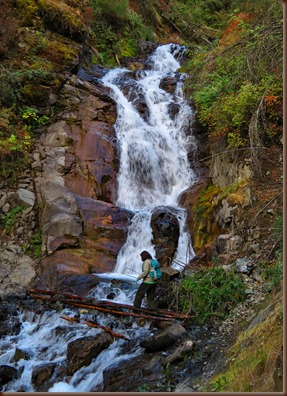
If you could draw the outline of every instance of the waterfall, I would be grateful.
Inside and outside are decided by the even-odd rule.
[[[195,145],[190,129],[193,112],[183,96],[183,76],[177,71],[180,67],[178,59],[183,49],[181,46],[169,44],[158,47],[149,60],[149,69],[134,72],[121,68],[112,70],[102,78],[103,84],[111,88],[112,94],[118,106],[118,115],[115,127],[120,148],[120,166],[118,178],[118,196],[116,204],[120,207],[132,210],[135,214],[130,225],[127,240],[118,255],[116,270],[117,279],[129,280],[141,272],[140,251],[147,250],[155,257],[155,249],[152,243],[151,217],[154,209],[159,206],[168,206],[177,217],[179,223],[180,233],[177,251],[173,266],[177,269],[177,263],[187,263],[194,254],[186,224],[186,211],[178,206],[178,197],[183,191],[194,183],[196,178],[188,160],[188,153]],[[136,343],[125,348],[126,341],[117,339],[86,366],[82,367],[72,375],[61,375],[61,371],[66,363],[67,344],[81,337],[98,335],[102,331],[75,323],[66,323],[60,315],[74,315],[77,311],[65,308],[59,311],[52,310],[38,314],[20,312],[21,332],[16,335],[8,335],[0,339],[0,365],[13,366],[17,371],[17,378],[4,386],[3,392],[35,392],[35,387],[32,377],[35,369],[49,363],[55,364],[55,373],[48,384],[49,392],[85,392],[102,391],[104,371],[118,362],[132,359],[144,352]],[[112,283],[113,274],[102,274],[106,282],[100,282],[89,296],[98,300],[105,299],[112,290],[116,301],[132,305],[136,288],[130,287],[126,289]],[[113,324],[118,332],[124,334],[131,340],[138,340],[152,334],[149,325],[140,326],[134,320],[129,328],[120,320],[113,320]],[[101,324],[109,326],[111,320],[110,315],[98,313],[97,318]],[[29,354],[29,359],[14,360],[16,347]],[[162,88],[164,80],[176,83],[171,92]]]
[[[177,201],[180,194],[188,187],[193,184],[196,178],[188,160],[188,150],[195,145],[189,126],[193,115],[191,108],[183,96],[183,76],[176,71],[180,68],[180,63],[176,58],[183,49],[180,45],[168,44],[157,48],[150,60],[151,69],[134,73],[122,68],[111,70],[102,80],[103,84],[111,88],[113,97],[117,104],[117,119],[115,127],[120,147],[120,166],[118,178],[118,192],[117,205],[135,212],[126,242],[118,256],[115,272],[128,274],[141,272],[141,265],[139,255],[141,251],[147,250],[155,257],[155,250],[152,242],[152,235],[150,220],[153,209],[159,206],[168,206],[174,208],[177,214],[180,228],[180,235],[176,257],[172,266],[176,268],[183,268],[176,263],[187,263],[194,255],[189,234],[186,228],[186,215],[184,210],[178,207]],[[171,94],[160,86],[164,78],[170,78],[176,85]],[[143,104],[145,112],[144,117],[138,109],[142,110]]]

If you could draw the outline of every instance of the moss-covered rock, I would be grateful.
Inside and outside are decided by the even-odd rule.
[[[44,22],[45,27],[52,31],[59,33],[65,36],[73,39],[78,42],[82,42],[87,34],[87,29],[85,23],[84,23],[80,13],[72,7],[68,5],[65,1],[57,0],[38,0],[39,13],[42,18]]]

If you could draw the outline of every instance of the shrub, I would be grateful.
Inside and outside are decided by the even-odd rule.
[[[272,284],[272,287],[277,288],[280,284],[283,278],[283,263],[282,258],[279,257],[279,260],[274,263],[274,262],[261,264],[261,275],[262,273],[264,279]]]
[[[13,230],[17,219],[20,212],[21,213],[22,212],[24,208],[21,206],[16,206],[16,207],[12,209],[6,214],[2,216],[2,219],[4,223],[4,233],[7,234],[11,233]]]
[[[188,87],[196,107],[199,121],[208,128],[211,143],[219,140],[223,142],[230,148],[246,147],[249,143],[249,128],[253,115],[257,113],[260,107],[259,127],[262,132],[262,141],[267,143],[271,140],[278,143],[282,130],[282,85],[281,81],[282,69],[282,5],[277,1],[266,0],[266,7],[262,8],[261,0],[243,7],[234,1],[229,2],[229,8],[234,7],[233,12],[230,17],[230,10],[226,15],[226,22],[220,26],[218,40],[212,40],[209,46],[195,46],[188,52],[190,60],[185,67],[185,71],[189,74]],[[199,8],[203,13],[198,21],[204,21],[204,7],[201,2],[197,2],[197,6],[189,13],[192,19]],[[224,7],[220,7],[220,12],[224,12]],[[186,7],[190,9],[188,3]]]
[[[200,324],[208,321],[212,321],[220,319],[224,319],[235,306],[246,298],[244,283],[239,274],[232,271],[227,271],[220,267],[216,267],[209,269],[203,269],[197,272],[193,275],[185,278],[181,281],[180,298],[183,312],[187,312],[190,311],[195,318],[195,321]]]
[[[100,62],[105,65],[111,67],[117,66],[117,60],[126,57],[136,56],[138,49],[138,43],[142,40],[153,40],[152,29],[145,26],[140,15],[129,8],[129,2],[126,0],[117,1],[116,3],[112,0],[96,0],[91,2],[91,6],[94,14],[91,20],[91,28],[95,36],[95,43],[98,53],[98,58],[92,62]]]
[[[23,249],[25,253],[37,259],[40,259],[42,250],[42,242],[41,231],[37,231],[34,235],[31,236],[26,244],[24,244]]]
[[[0,131],[0,157],[4,158],[6,155],[8,158],[11,153],[14,158],[18,155],[22,156],[26,156],[31,146],[31,131],[20,123],[16,125],[10,125],[6,128]]]
[[[117,0],[116,2],[113,0],[94,0],[91,4],[94,10],[96,17],[101,17],[105,21],[107,25],[112,26],[117,30],[121,30],[126,24],[128,20],[129,13],[128,12],[128,8],[129,4],[128,0]]]
[[[0,102],[3,106],[8,107],[19,105],[23,102],[23,92],[24,85],[30,82],[37,82],[38,85],[42,82],[46,82],[50,81],[55,76],[51,71],[47,71],[42,68],[37,69],[28,69],[15,71],[7,73],[3,73],[0,77],[0,89],[1,91]]]
[[[283,277],[283,235],[284,223],[282,213],[281,215],[277,215],[275,221],[274,226],[273,235],[275,242],[273,246],[275,252],[273,260],[267,260],[260,263],[258,268],[265,281],[271,284],[270,288],[277,288],[281,284]]]
[[[26,125],[33,127],[41,125],[43,125],[48,121],[49,117],[45,115],[41,116],[38,115],[39,112],[38,109],[32,108],[26,108],[22,113],[22,118]]]
[[[27,167],[31,160],[31,158],[29,154],[33,143],[33,129],[48,122],[49,117],[45,115],[39,115],[38,109],[32,108],[26,108],[21,112],[22,121],[18,121],[18,124],[14,123],[8,124],[0,130],[0,159],[2,164],[0,174],[1,178],[8,179],[9,182],[14,181],[14,177],[19,170],[19,172]]]

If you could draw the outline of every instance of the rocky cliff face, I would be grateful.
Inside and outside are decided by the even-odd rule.
[[[86,275],[95,272],[112,272],[119,251],[126,239],[128,225],[134,213],[115,207],[117,167],[118,169],[118,156],[115,133],[113,127],[116,117],[115,105],[104,88],[99,88],[86,81],[73,77],[64,85],[59,100],[59,106],[63,108],[56,120],[42,135],[33,156],[35,160],[32,164],[35,174],[35,187],[38,205],[40,209],[39,217],[42,231],[42,250],[44,257],[41,263],[43,270],[40,281],[41,287],[59,287],[56,274],[60,273]]]

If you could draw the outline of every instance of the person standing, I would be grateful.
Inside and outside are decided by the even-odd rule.
[[[142,272],[135,281],[138,282],[141,278],[143,281],[139,287],[136,294],[134,302],[134,308],[136,309],[140,308],[143,299],[146,294],[147,297],[147,302],[150,309],[156,309],[156,304],[154,300],[155,296],[155,293],[157,285],[157,280],[152,278],[149,274],[151,267],[151,261],[152,257],[149,252],[143,251],[140,255],[143,262],[142,268]]]

